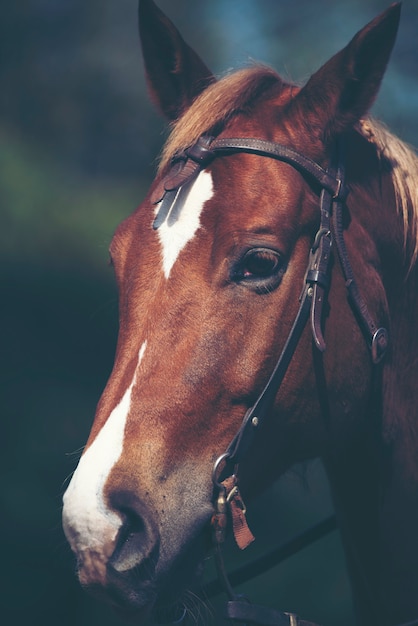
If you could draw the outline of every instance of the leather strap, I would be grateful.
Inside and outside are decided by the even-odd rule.
[[[330,281],[331,237],[331,211],[336,199],[324,188],[321,194],[320,225],[311,250],[298,312],[278,361],[265,387],[254,405],[245,415],[240,429],[227,450],[228,460],[228,466],[237,465],[250,447],[253,438],[256,431],[269,412],[286,373],[305,326],[310,315],[312,332],[315,345],[322,353],[326,348],[322,330],[323,309]]]
[[[346,199],[348,192],[342,181],[331,174],[314,161],[289,147],[270,141],[253,138],[226,138],[216,139],[207,135],[202,135],[197,142],[182,153],[175,155],[172,162],[172,167],[152,196],[152,201],[155,205],[163,199],[165,192],[171,191],[188,182],[196,176],[198,172],[209,164],[217,155],[244,152],[272,158],[288,163],[299,171],[308,175],[317,182],[320,187],[326,190],[335,198]]]
[[[349,299],[360,326],[368,342],[371,352],[373,363],[377,364],[381,361],[385,354],[388,346],[388,334],[385,328],[377,326],[370,313],[366,303],[359,291],[354,275],[348,255],[343,234],[343,225],[342,204],[337,201],[333,211],[332,222],[333,237],[337,250],[340,263],[344,277]]]
[[[230,153],[236,151],[258,154],[258,155],[271,157],[287,163],[299,170],[309,175],[317,181],[320,186],[328,191],[335,198],[345,199],[347,195],[348,191],[344,186],[342,181],[334,177],[318,164],[309,158],[286,146],[265,140],[250,138],[223,138],[215,139],[211,144],[211,149],[217,153]]]
[[[321,194],[321,210],[320,227],[312,247],[311,256],[310,267],[307,272],[306,281],[313,286],[313,290],[311,312],[311,325],[313,337],[315,345],[319,351],[324,353],[326,346],[322,330],[323,311],[330,280],[330,268],[331,250],[332,242],[330,228],[330,221],[332,202],[331,195],[324,189]]]

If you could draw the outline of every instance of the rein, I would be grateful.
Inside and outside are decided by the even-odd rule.
[[[332,163],[326,170],[312,160],[288,147],[273,142],[250,138],[230,138],[218,139],[204,135],[195,144],[173,159],[172,167],[154,194],[152,201],[160,206],[152,228],[157,229],[170,215],[183,187],[190,182],[216,157],[241,152],[255,154],[287,163],[320,186],[320,224],[310,251],[307,269],[299,301],[299,308],[287,339],[271,376],[255,403],[245,414],[241,426],[225,452],[216,461],[213,469],[212,480],[217,493],[216,508],[212,523],[214,530],[215,553],[219,578],[229,599],[226,608],[227,618],[233,622],[263,626],[317,626],[311,622],[304,621],[295,615],[255,605],[234,592],[224,566],[221,549],[226,533],[227,525],[231,519],[235,538],[239,547],[243,549],[254,539],[246,523],[245,508],[238,487],[238,475],[239,465],[250,449],[257,431],[270,413],[275,399],[306,325],[309,319],[315,347],[322,353],[326,347],[322,329],[322,316],[330,281],[331,266],[330,262],[332,245],[335,245],[345,281],[350,303],[369,347],[373,364],[379,363],[384,356],[388,343],[388,334],[386,329],[377,325],[358,289],[348,256],[343,234],[343,206],[349,193],[345,183],[342,150],[338,147]]]

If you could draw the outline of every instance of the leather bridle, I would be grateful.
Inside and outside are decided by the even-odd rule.
[[[345,183],[341,141],[337,146],[331,164],[326,170],[309,158],[286,146],[265,140],[249,138],[216,138],[204,135],[195,144],[173,159],[171,168],[153,196],[153,203],[161,203],[153,226],[156,230],[168,217],[183,187],[190,182],[216,157],[244,152],[279,160],[292,166],[320,188],[320,224],[310,251],[308,264],[299,301],[299,308],[287,339],[271,376],[255,403],[245,414],[241,426],[225,452],[219,457],[214,466],[212,479],[216,493],[216,510],[213,520],[218,573],[229,599],[227,606],[227,617],[234,622],[266,626],[316,626],[311,622],[307,622],[294,615],[252,604],[235,593],[230,584],[223,563],[221,549],[227,523],[231,518],[237,543],[243,547],[253,539],[245,521],[245,509],[238,488],[238,473],[239,465],[250,449],[257,431],[269,416],[277,394],[309,318],[315,347],[322,353],[326,348],[322,328],[323,312],[330,283],[331,263],[331,246],[335,246],[353,311],[370,349],[372,362],[377,365],[385,354],[388,344],[388,331],[376,323],[358,289],[348,256],[343,234],[343,207],[349,191]]]

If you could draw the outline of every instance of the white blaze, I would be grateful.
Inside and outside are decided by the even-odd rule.
[[[136,381],[136,374],[144,354],[146,346],[146,341],[139,350],[138,364],[131,382],[120,402],[113,410],[106,422],[91,445],[81,458],[70,483],[64,495],[63,522],[64,530],[67,538],[74,551],[81,552],[87,550],[91,552],[97,550],[99,554],[105,544],[109,545],[114,540],[121,525],[121,518],[113,511],[108,508],[104,499],[103,489],[111,470],[122,454],[125,425],[130,410],[132,390]]]
[[[213,186],[212,177],[210,173],[206,171],[202,171],[193,184],[181,208],[176,207],[177,219],[172,222],[168,218],[158,227],[158,232],[163,253],[163,266],[165,277],[168,279],[172,268],[180,253],[186,245],[194,236],[200,225],[200,217],[205,204],[213,195]],[[158,213],[159,206],[157,206],[156,213]]]

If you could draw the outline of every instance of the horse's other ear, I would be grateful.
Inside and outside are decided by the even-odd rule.
[[[139,0],[139,28],[147,81],[148,86],[152,100],[169,120],[175,120],[185,111],[199,93],[209,84],[215,80],[214,76],[196,53],[185,42],[176,28],[152,0]]]
[[[395,41],[399,23],[401,2],[392,5],[383,13],[360,30],[347,46],[332,58],[312,76],[293,102],[290,108],[296,107],[302,124],[309,127],[309,132],[319,138],[326,145],[336,136],[352,127],[368,112],[376,97]]]

